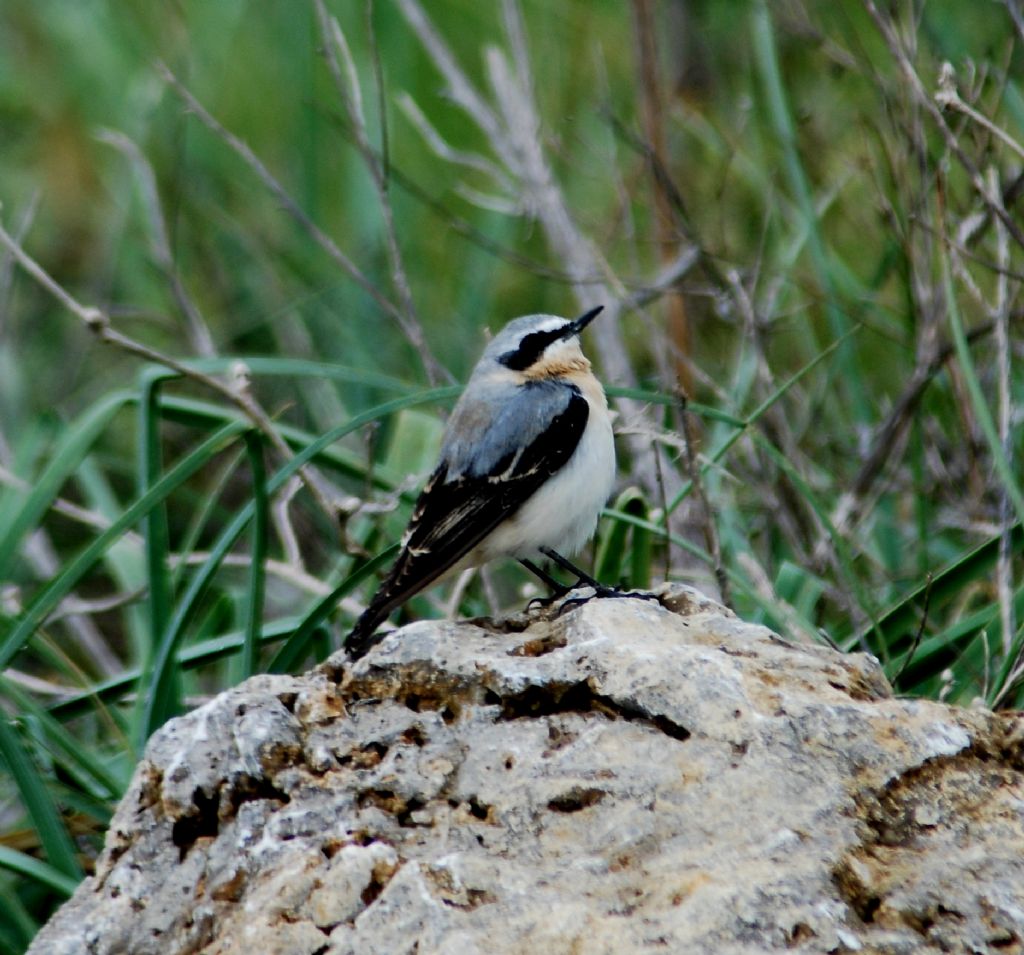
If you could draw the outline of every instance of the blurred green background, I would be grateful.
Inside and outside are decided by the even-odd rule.
[[[5,0],[0,7],[0,215],[5,230],[82,305],[101,308],[122,335],[229,381],[234,358],[247,360],[252,393],[292,452],[307,450],[323,499],[291,484],[298,465],[219,393],[103,342],[0,248],[0,901],[0,952],[19,952],[92,863],[147,735],[169,717],[258,670],[301,670],[336,649],[386,559],[365,563],[396,541],[434,458],[446,411],[491,332],[519,313],[577,314],[586,302],[606,301],[617,331],[585,344],[620,408],[620,483],[585,562],[606,581],[646,587],[665,578],[693,582],[788,637],[876,653],[899,692],[1013,708],[1022,705],[1021,479],[1021,229],[1024,19],[1016,2],[887,4],[876,16],[870,3],[652,0],[429,4],[432,27],[499,126],[486,131],[460,107],[403,2],[326,2],[326,33],[314,3],[232,0],[120,3],[91,0]],[[534,593],[519,567],[502,567],[414,599],[399,619],[514,609]],[[161,72],[159,63],[275,176],[288,198],[274,194],[236,147],[202,122]],[[548,200],[540,205],[510,144],[534,143],[550,177]],[[538,127],[514,109],[502,63],[535,104]],[[343,101],[356,77],[371,162]],[[577,229],[567,247],[551,234],[555,195]],[[351,279],[324,237],[353,262],[375,293]],[[944,62],[960,100],[935,101]],[[430,363],[391,312],[422,328]],[[401,273],[388,252],[388,217],[401,255]],[[331,18],[352,52],[349,74]]]

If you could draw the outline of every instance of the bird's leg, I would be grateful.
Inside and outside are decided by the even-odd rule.
[[[551,596],[544,598],[534,598],[527,604],[527,609],[536,604],[542,607],[546,606],[570,592],[572,588],[562,584],[545,571],[528,559],[520,558],[519,562],[545,584],[551,592]]]
[[[633,597],[631,598],[657,600],[656,595],[639,592],[626,591],[621,588],[604,585],[588,574],[578,568],[570,561],[551,548],[542,546],[539,551],[563,569],[578,576],[576,587],[583,585],[593,588],[595,592],[594,596],[600,598],[620,598]],[[559,611],[559,615],[574,605],[585,603],[589,598],[574,598],[564,602]]]
[[[541,568],[528,559],[522,558],[518,561],[539,579],[558,597],[562,596],[573,589],[562,584]]]
[[[553,562],[563,569],[577,577],[577,586],[585,585],[592,587],[599,592],[615,589],[604,586],[594,578],[576,566],[553,549],[548,547],[541,547],[540,551]]]

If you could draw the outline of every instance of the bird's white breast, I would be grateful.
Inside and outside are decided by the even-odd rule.
[[[467,565],[479,564],[501,556],[524,558],[535,557],[541,547],[549,547],[568,557],[577,553],[594,533],[601,510],[611,494],[615,476],[615,453],[611,424],[603,391],[592,376],[588,380],[579,382],[580,390],[590,406],[587,425],[576,449],[566,464],[526,501],[514,515],[500,525],[476,549]]]

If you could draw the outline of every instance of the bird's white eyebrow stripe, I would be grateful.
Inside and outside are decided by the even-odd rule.
[[[546,347],[563,336],[565,325],[561,327],[547,330],[539,330],[526,335],[517,343],[517,347],[499,358],[500,363],[511,369],[521,371],[527,368],[540,357]]]

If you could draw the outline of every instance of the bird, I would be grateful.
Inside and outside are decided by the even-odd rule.
[[[447,423],[437,465],[416,502],[396,560],[343,644],[351,660],[359,659],[383,637],[376,633],[378,626],[409,598],[438,580],[504,556],[517,559],[560,595],[570,591],[534,563],[546,557],[600,592],[611,592],[569,561],[595,533],[600,513],[612,491],[616,472],[615,446],[606,396],[579,344],[580,335],[605,307],[597,305],[574,320],[544,313],[513,318],[487,345]]]

